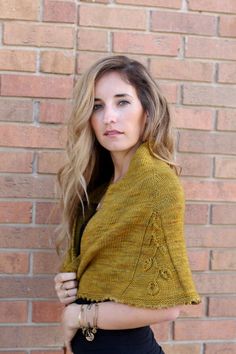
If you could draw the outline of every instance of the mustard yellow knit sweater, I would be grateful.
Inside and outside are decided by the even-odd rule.
[[[156,308],[169,307],[182,304],[198,304],[200,300],[193,283],[187,256],[183,231],[184,213],[184,198],[183,191],[178,178],[170,167],[164,162],[151,155],[147,144],[142,144],[137,150],[131,161],[127,174],[119,181],[109,186],[103,199],[102,208],[93,215],[84,229],[80,247],[80,253],[77,257],[78,239],[82,223],[82,216],[79,217],[71,245],[61,269],[63,271],[75,271],[79,282],[78,291],[78,297],[96,301],[110,300],[139,307]],[[95,193],[91,198],[91,205],[95,205],[99,198]],[[92,213],[90,208],[86,214]]]

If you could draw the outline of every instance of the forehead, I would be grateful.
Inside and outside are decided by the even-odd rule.
[[[134,96],[136,96],[136,91],[134,87],[118,72],[113,71],[111,72],[106,73],[99,78],[95,84],[95,96],[98,97],[105,95],[114,96],[112,95],[121,94],[126,94],[124,93]]]

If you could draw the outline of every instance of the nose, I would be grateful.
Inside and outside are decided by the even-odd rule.
[[[103,120],[104,124],[109,125],[111,123],[115,123],[117,120],[117,112],[115,111],[113,107],[110,107],[106,106],[103,112]]]

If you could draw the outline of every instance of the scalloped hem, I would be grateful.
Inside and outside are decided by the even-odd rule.
[[[77,297],[85,300],[93,302],[102,302],[106,300],[107,301],[108,300],[123,304],[137,307],[146,308],[160,309],[183,305],[197,305],[201,302],[201,298],[195,294],[183,297],[169,299],[168,301],[162,302],[158,304],[154,303],[154,300],[153,302],[145,303],[143,300],[139,299],[133,299],[120,297],[116,297],[109,294],[105,296],[97,295],[91,295],[79,292],[78,291]]]

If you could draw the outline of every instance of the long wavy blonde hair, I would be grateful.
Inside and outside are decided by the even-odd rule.
[[[142,140],[149,143],[150,152],[156,157],[167,162],[173,169],[176,165],[172,162],[173,146],[173,139],[171,134],[170,115],[167,102],[156,83],[142,64],[137,61],[124,56],[111,56],[98,61],[81,76],[76,85],[74,91],[74,99],[73,110],[68,123],[68,136],[66,149],[67,155],[67,162],[58,173],[58,179],[61,193],[62,221],[60,227],[60,232],[57,239],[57,250],[66,238],[70,241],[73,228],[77,215],[79,203],[84,211],[84,202],[89,202],[89,191],[100,184],[107,182],[111,179],[113,172],[113,165],[109,152],[104,149],[97,141],[91,127],[90,120],[93,111],[94,103],[94,94],[96,81],[107,72],[116,71],[130,84],[136,89],[137,95],[148,118],[143,134]]]

